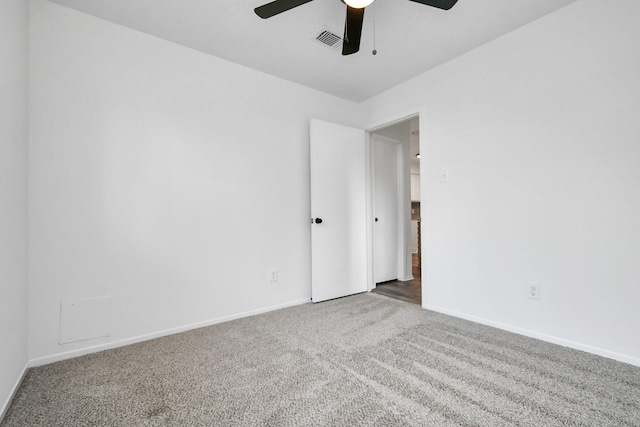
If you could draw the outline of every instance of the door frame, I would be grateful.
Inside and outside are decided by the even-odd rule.
[[[368,291],[376,288],[373,263],[374,215],[373,192],[373,135],[377,130],[417,117],[419,121],[419,141],[420,151],[423,152],[423,121],[426,116],[424,108],[419,108],[370,124],[365,128],[366,136],[365,154],[366,164],[366,188],[367,218],[367,273]],[[399,218],[406,218],[399,225],[404,229],[404,233],[400,233],[403,237],[403,246],[405,262],[403,263],[406,279],[412,279],[411,257],[408,253],[409,249],[411,222],[410,207],[404,206],[411,201],[410,186],[410,160],[407,146],[402,165],[402,171],[403,179],[399,181],[403,186],[399,199],[400,208],[405,212],[399,212]],[[423,267],[421,276],[422,280],[422,307],[426,304],[425,280],[427,263],[425,262],[426,250],[425,229],[420,236],[422,251],[421,263]],[[424,208],[426,200],[424,196],[423,174],[421,172],[421,204]],[[425,155],[420,158],[421,171],[424,171],[424,163]],[[425,209],[421,209],[421,223],[423,221]]]

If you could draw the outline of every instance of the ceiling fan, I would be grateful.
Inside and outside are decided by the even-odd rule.
[[[346,4],[347,8],[344,33],[342,55],[349,55],[358,52],[360,43],[365,7],[371,4],[375,0],[339,0]],[[276,15],[307,3],[314,0],[276,0],[253,9],[259,17],[264,19],[272,17]],[[449,10],[456,4],[457,0],[411,0],[411,1],[440,9]]]

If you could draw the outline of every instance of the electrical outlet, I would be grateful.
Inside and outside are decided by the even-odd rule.
[[[271,268],[269,271],[269,281],[272,282],[277,282],[278,280],[278,270],[275,268]]]
[[[531,299],[536,300],[540,300],[540,284],[536,283],[528,283],[527,287],[528,291],[528,298]]]

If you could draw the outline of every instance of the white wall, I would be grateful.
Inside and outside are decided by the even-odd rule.
[[[1,0],[0,5],[0,419],[11,395],[27,364],[27,235],[27,147],[28,137],[27,100],[28,28],[28,3],[22,0]]]
[[[31,71],[30,224],[30,355],[39,364],[95,346],[110,346],[140,337],[236,315],[306,301],[310,299],[309,118],[314,117],[345,124],[353,122],[354,104],[137,32],[50,3],[35,1],[32,6],[31,37]],[[113,317],[110,337],[59,345],[59,301],[111,296]],[[269,283],[268,270],[279,268],[279,282]]]
[[[31,53],[30,244],[30,356],[44,362],[102,345],[108,346],[173,329],[309,299],[308,119],[314,117],[350,125],[358,123],[356,115],[368,118],[368,128],[420,111],[421,120],[426,306],[640,364],[640,343],[636,338],[640,243],[640,158],[639,83],[640,6],[632,0],[620,0],[614,9],[594,0],[583,0],[399,86],[359,106],[54,5],[36,0],[33,4]],[[59,301],[102,296],[113,297],[112,335],[106,338],[58,345]],[[541,282],[542,300],[526,299],[526,283]],[[268,284],[267,272],[272,266],[280,269],[278,284]],[[451,182],[439,184],[439,169],[448,167]]]
[[[428,307],[603,354],[640,365],[640,342],[637,327],[640,323],[640,166],[640,5],[636,0],[621,0],[611,4],[594,0],[582,0],[384,93],[362,104],[373,127],[401,112],[421,111],[422,188],[426,293],[423,301]],[[530,280],[541,283],[541,301],[527,300],[526,285]],[[449,169],[449,182],[441,185],[438,175],[443,166]]]

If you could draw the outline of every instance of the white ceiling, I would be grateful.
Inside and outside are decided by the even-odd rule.
[[[449,12],[405,0],[378,0],[366,8],[360,53],[343,57],[340,50],[330,48],[316,41],[316,36],[323,28],[342,36],[346,6],[339,0],[317,0],[266,20],[259,18],[252,10],[269,0],[51,0],[57,3],[236,63],[352,101],[362,101],[577,0],[460,0]],[[375,22],[377,55],[372,55],[374,18]]]

